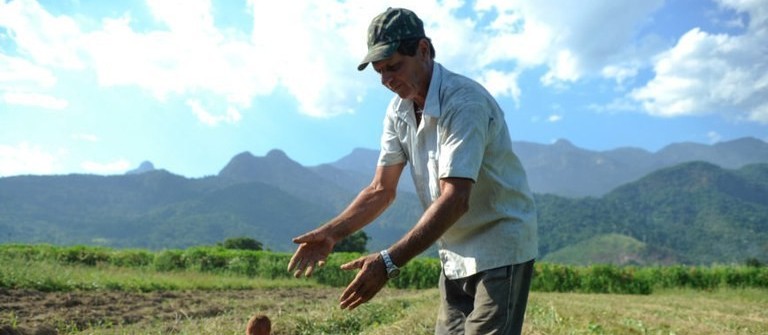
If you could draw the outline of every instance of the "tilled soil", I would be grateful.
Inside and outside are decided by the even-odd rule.
[[[228,312],[234,307],[230,302],[234,300],[248,301],[256,298],[265,300],[287,298],[305,300],[324,299],[339,292],[330,290],[316,289],[287,289],[228,291],[165,291],[144,293],[140,292],[104,291],[47,292],[26,289],[16,290],[0,289],[0,335],[42,335],[57,334],[56,329],[66,328],[83,330],[94,326],[121,325],[193,318],[206,318],[218,316]]]

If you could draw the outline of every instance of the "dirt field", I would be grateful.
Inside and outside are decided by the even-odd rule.
[[[312,287],[247,290],[204,291],[130,292],[111,291],[45,292],[26,290],[0,290],[0,335],[111,334],[243,334],[248,320],[255,313],[268,315],[273,322],[273,335],[314,334],[345,334],[387,335],[403,333],[425,335],[433,332],[437,290],[415,291],[385,289],[377,296],[376,301],[352,312],[338,310],[339,288]],[[677,290],[648,295],[624,295],[532,292],[527,312],[524,334],[768,334],[768,293],[763,289],[707,291]],[[403,311],[388,318],[385,313]]]
[[[56,334],[55,328],[77,329],[84,330],[93,327],[126,326],[161,322],[170,325],[166,331],[172,334],[174,321],[180,320],[212,318],[228,313],[232,314],[240,302],[249,302],[249,310],[236,312],[245,315],[255,312],[277,315],[285,308],[292,309],[284,304],[300,301],[314,301],[332,299],[339,293],[337,289],[314,289],[286,289],[233,291],[151,292],[147,293],[131,292],[98,291],[92,292],[85,291],[64,293],[58,292],[49,293],[30,290],[12,290],[0,289],[0,325],[5,325],[0,331],[0,335],[13,334]],[[9,324],[17,325],[18,329],[13,331]]]

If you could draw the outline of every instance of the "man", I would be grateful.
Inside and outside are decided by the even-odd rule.
[[[396,94],[386,110],[379,161],[373,180],[342,213],[321,227],[294,239],[299,245],[287,268],[298,276],[311,274],[317,266],[322,266],[335,243],[365,226],[381,214],[394,200],[398,181],[406,163],[410,163],[412,176],[421,202],[425,209],[421,218],[407,234],[389,248],[342,265],[344,270],[359,269],[358,274],[340,296],[340,308],[353,309],[371,299],[410,260],[437,241],[442,267],[440,283],[441,304],[436,323],[435,334],[517,334],[521,331],[535,258],[538,252],[535,207],[523,168],[514,153],[503,113],[492,96],[479,84],[465,77],[450,72],[434,61],[434,48],[424,32],[422,21],[410,10],[390,8],[372,20],[368,33],[368,53],[357,69],[362,71],[370,62],[381,78],[381,83]]]

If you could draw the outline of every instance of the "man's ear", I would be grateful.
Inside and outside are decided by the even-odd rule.
[[[418,54],[423,57],[426,58],[431,58],[430,52],[430,48],[428,40],[426,38],[422,38],[419,42],[418,47]]]

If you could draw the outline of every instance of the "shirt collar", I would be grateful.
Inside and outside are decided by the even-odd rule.
[[[442,78],[442,67],[438,62],[433,62],[432,76],[426,99],[425,98],[424,114],[437,118],[441,116],[441,109],[439,97]]]

